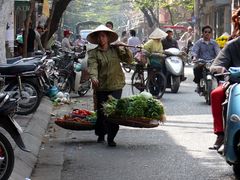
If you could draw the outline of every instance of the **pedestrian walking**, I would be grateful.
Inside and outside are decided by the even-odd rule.
[[[40,26],[37,26],[34,32],[35,32],[35,36],[34,47],[35,51],[40,50],[44,52],[45,50],[43,47],[41,40],[41,35],[43,34],[44,30],[44,28]]]
[[[102,109],[103,105],[102,104],[107,101],[110,95],[117,99],[121,98],[122,90],[125,84],[125,77],[120,62],[131,63],[132,59],[132,55],[129,49],[125,47],[124,48],[118,47],[119,44],[111,45],[110,44],[118,39],[118,35],[115,32],[103,25],[100,25],[92,32],[87,36],[87,39],[90,43],[99,45],[95,49],[88,51],[88,66],[89,72],[93,87],[95,89],[97,105],[97,119],[96,124],[95,133],[98,137],[97,142],[101,143],[105,141],[104,137],[106,133],[107,136],[108,145],[113,147],[116,146],[114,139],[119,129],[119,125],[112,123],[107,121]]]

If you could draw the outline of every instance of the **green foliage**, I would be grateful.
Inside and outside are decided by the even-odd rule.
[[[144,9],[150,10],[161,8],[166,9],[170,14],[171,18],[171,22],[174,24],[181,21],[186,21],[185,16],[186,12],[188,12],[191,14],[193,11],[194,4],[194,0],[172,0],[170,4],[168,0],[132,0],[133,4],[134,2],[134,7],[141,10]],[[150,16],[154,19],[152,14],[149,13],[149,17]]]
[[[115,114],[115,112],[117,104],[117,99],[113,98],[114,97],[109,97],[108,101],[107,102],[103,104],[103,110],[105,115],[107,116]]]
[[[145,117],[153,118],[156,119],[160,119],[162,114],[164,114],[164,109],[162,104],[158,101],[154,99],[150,98],[151,99],[148,99],[147,103],[148,111],[145,112]]]
[[[119,99],[116,106],[116,115],[120,115],[119,116],[123,115],[127,113],[127,108],[125,107],[128,107],[130,102],[128,98],[121,98],[123,99]]]
[[[130,100],[129,105],[130,106],[125,107],[127,110],[126,116],[129,117],[144,117],[144,113],[147,109],[147,99],[145,97],[141,96],[132,96],[131,98],[130,96],[129,102]]]
[[[118,25],[122,25],[123,24],[118,24],[119,22],[124,23],[122,22],[127,21],[125,16],[124,15],[123,10],[126,9],[127,4],[120,1],[112,0],[104,0],[106,1],[98,0],[75,0],[71,2],[71,3],[68,7],[65,13],[64,20],[64,25],[72,27],[75,31],[75,25],[79,22],[90,21],[88,20],[99,22],[104,24],[105,22],[110,20],[114,22],[114,26],[117,27]]]
[[[125,98],[124,98],[117,100],[111,97],[107,102],[103,104],[103,110],[105,115],[110,116],[125,117],[123,118],[134,117],[145,117],[160,120],[162,116],[164,113],[164,108],[161,102],[155,99],[151,98],[147,98],[141,95],[136,95]]]

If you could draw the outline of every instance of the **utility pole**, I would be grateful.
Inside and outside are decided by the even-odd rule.
[[[198,40],[200,37],[200,20],[199,7],[200,3],[198,2],[201,0],[195,0],[194,5],[194,16],[195,20],[194,35],[194,41]]]

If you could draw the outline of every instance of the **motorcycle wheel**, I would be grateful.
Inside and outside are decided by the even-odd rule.
[[[155,73],[151,75],[149,79],[148,79],[146,84],[147,88],[147,89],[152,95],[158,97],[156,98],[161,98],[165,92],[166,88],[167,82],[166,78],[164,74],[160,72],[155,72]]]
[[[188,52],[187,59],[187,63],[188,65],[192,65],[192,63],[193,57],[191,52],[192,48],[190,48]]]
[[[212,85],[212,81],[207,81],[206,86],[206,90],[205,99],[207,104],[210,105],[211,103],[211,97]]]
[[[71,84],[69,80],[69,76],[68,78],[67,74],[63,73],[60,73],[58,77],[57,84],[57,86],[60,92],[61,91],[70,93],[71,91]]]
[[[18,102],[18,107],[16,113],[16,114],[23,115],[27,115],[32,113],[35,112],[39,105],[41,100],[41,94],[39,90],[32,81],[24,80],[22,82],[23,91],[22,92],[22,98],[20,98],[19,87],[18,86],[17,82],[10,84],[6,91],[14,91],[18,93],[13,94],[13,96],[11,97],[18,99],[19,97],[20,99]]]
[[[131,70],[130,66],[127,64],[123,63],[122,66],[125,72],[129,73]]]
[[[181,80],[180,77],[181,76],[172,76],[170,77],[171,79],[171,92],[173,93],[177,93],[179,89]]]
[[[13,170],[14,164],[14,153],[11,145],[7,138],[1,133],[0,134],[0,179],[2,179],[4,180],[9,178]]]

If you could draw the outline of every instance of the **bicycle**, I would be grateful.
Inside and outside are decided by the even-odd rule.
[[[136,94],[141,92],[145,90],[148,91],[154,96],[158,98],[161,98],[165,92],[166,87],[167,83],[166,79],[163,73],[157,68],[149,66],[150,67],[145,67],[145,65],[141,64],[137,64],[134,72],[131,78],[131,80],[132,94]],[[148,71],[148,74],[149,75],[145,76],[145,71],[147,71],[146,74]]]
[[[145,65],[147,64],[147,59],[145,55],[146,52],[142,52],[142,47],[140,46],[135,46],[121,45],[119,46],[132,47],[139,48],[139,50],[135,56],[134,57],[136,64],[134,69],[133,67],[134,72],[131,78],[131,84],[132,94],[136,94],[141,92],[145,90],[150,92],[154,97],[160,98],[162,97],[165,91],[167,85],[167,81],[166,78],[162,72],[162,68],[151,66],[146,67]],[[146,77],[144,74],[147,69],[147,71],[148,75]]]

